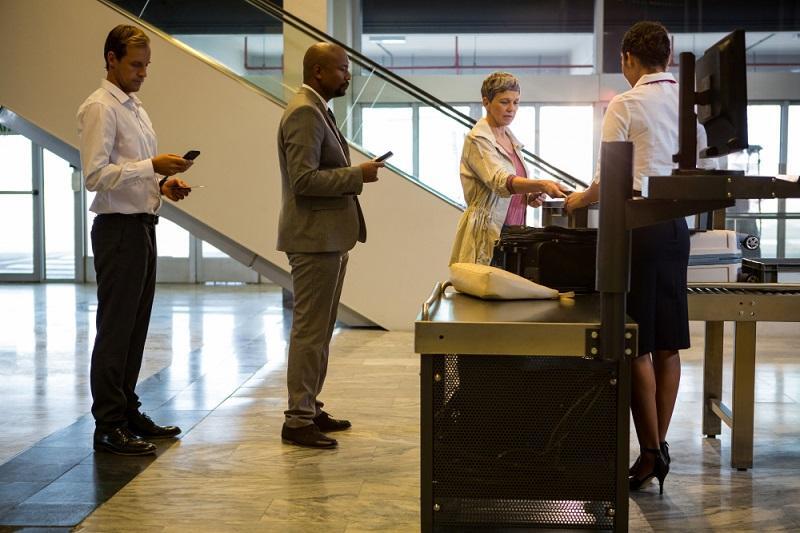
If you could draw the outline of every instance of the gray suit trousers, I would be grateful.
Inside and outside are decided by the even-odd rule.
[[[297,428],[311,424],[314,417],[320,414],[324,404],[318,400],[327,372],[330,340],[333,332],[348,259],[348,252],[323,252],[319,253],[287,253],[291,268],[294,298],[293,319],[290,337],[287,373],[288,397],[288,408],[285,413],[287,427]]]

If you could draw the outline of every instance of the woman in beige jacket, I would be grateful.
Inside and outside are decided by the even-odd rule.
[[[496,72],[485,79],[481,87],[482,102],[487,112],[486,117],[479,120],[465,138],[460,166],[460,176],[467,206],[459,222],[455,241],[449,263],[463,262],[485,264],[491,264],[495,241],[499,238],[503,226],[524,224],[526,205],[540,206],[544,193],[553,198],[562,197],[567,189],[551,180],[529,179],[520,150],[522,146],[508,128],[514,118],[519,106],[520,90],[518,80],[510,73]]]

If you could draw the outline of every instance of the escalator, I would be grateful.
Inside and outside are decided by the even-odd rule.
[[[302,53],[313,42],[336,40],[273,4],[262,0],[225,1],[225,9],[238,10],[265,28],[262,39],[250,35],[250,42],[272,50],[255,58],[259,73],[254,75],[245,37],[245,54],[231,53],[208,34],[168,34],[147,21],[158,19],[157,2],[142,11],[132,7],[151,2],[4,0],[0,20],[0,104],[71,146],[78,146],[75,118],[77,107],[103,78],[102,44],[109,29],[119,23],[141,25],[151,38],[152,60],[147,81],[139,94],[159,134],[159,152],[182,153],[190,149],[201,149],[202,156],[185,178],[195,185],[204,185],[187,202],[163,205],[162,215],[284,287],[290,287],[289,267],[285,255],[274,250],[281,193],[276,142],[278,124],[285,102],[299,83]],[[390,149],[396,153],[378,183],[365,188],[361,201],[368,227],[368,242],[353,249],[339,317],[350,324],[375,324],[390,330],[410,330],[421,300],[435,282],[447,277],[447,264],[456,224],[462,208],[457,162],[427,155],[436,142],[458,143],[474,122],[472,118],[348,47],[353,77],[348,96],[333,100],[334,111],[352,147],[354,165]],[[427,139],[405,121],[387,123],[383,109],[404,107],[434,116],[447,127],[447,139]],[[525,157],[538,176],[554,178],[575,186],[583,183],[529,153]],[[389,129],[398,145],[376,146],[376,133]],[[124,4],[142,19],[117,6]]]

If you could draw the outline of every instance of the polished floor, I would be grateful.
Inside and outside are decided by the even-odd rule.
[[[159,421],[180,423],[185,430],[181,438],[161,445],[157,459],[129,459],[92,453],[87,376],[95,310],[94,289],[91,285],[0,285],[0,464],[0,532],[31,526],[104,532],[263,531],[419,531],[419,366],[410,332],[338,328],[323,398],[333,415],[351,419],[353,430],[336,434],[341,446],[333,451],[314,451],[281,444],[279,433],[285,400],[285,348],[290,316],[283,310],[279,291],[269,286],[159,286],[140,386],[146,409]],[[729,468],[729,430],[718,439],[704,439],[700,433],[700,403],[702,391],[702,340],[699,325],[693,325],[694,348],[684,353],[684,375],[670,440],[673,465],[662,497],[654,486],[631,497],[631,531],[800,531],[800,330],[796,324],[759,324],[756,425],[754,469],[741,472]],[[725,395],[729,401],[730,359],[727,355]]]

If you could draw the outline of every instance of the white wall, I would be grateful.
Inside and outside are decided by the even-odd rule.
[[[199,149],[203,153],[186,177],[191,183],[206,186],[178,205],[186,212],[278,266],[289,270],[285,255],[274,250],[280,201],[280,185],[276,146],[277,124],[283,109],[250,86],[224,74],[195,57],[165,37],[147,29],[152,41],[152,63],[140,96],[152,118],[159,136],[159,150],[180,154],[189,149]],[[132,22],[100,2],[89,0],[3,0],[0,23],[0,103],[69,144],[77,147],[75,113],[79,105],[105,75],[102,50],[106,34],[115,24]],[[351,257],[342,303],[387,329],[410,329],[421,304],[436,281],[447,278],[446,267],[459,210],[398,175],[383,170],[379,183],[367,185],[361,199],[368,227],[368,244],[357,246]],[[353,153],[354,164],[366,159],[360,153]]]

